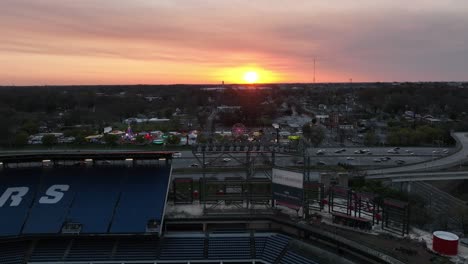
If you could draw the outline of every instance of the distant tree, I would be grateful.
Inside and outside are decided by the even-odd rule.
[[[208,141],[207,137],[206,136],[202,134],[198,134],[197,139],[197,143],[202,144],[207,143]]]
[[[167,143],[170,145],[177,145],[179,144],[181,140],[179,136],[174,135],[170,135],[167,139]]]
[[[29,134],[33,134],[38,133],[39,127],[39,126],[36,122],[32,120],[28,120],[21,126],[21,130],[22,130]]]
[[[81,135],[76,135],[75,137],[75,141],[72,143],[79,145],[84,144],[86,141],[85,136]]]
[[[138,135],[135,139],[136,143],[140,144],[144,144],[146,141],[147,143],[147,141],[143,135]]]
[[[315,147],[319,146],[322,141],[323,141],[325,137],[325,133],[323,129],[319,126],[315,124],[311,123],[306,123],[302,128],[304,138],[309,142]]]
[[[17,147],[19,147],[27,145],[28,141],[28,134],[26,132],[20,131],[22,132],[19,132],[15,135],[14,144]]]
[[[367,146],[372,146],[376,144],[377,143],[377,139],[375,133],[372,131],[367,131],[364,138],[364,144]]]
[[[106,143],[107,144],[111,146],[113,146],[117,145],[118,139],[119,139],[117,135],[107,134],[105,134],[103,138]]]
[[[43,136],[42,140],[42,144],[45,146],[50,147],[56,145],[58,142],[57,138],[52,134],[47,134]]]

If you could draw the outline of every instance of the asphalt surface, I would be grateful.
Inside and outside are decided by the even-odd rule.
[[[358,166],[381,167],[377,169],[372,169],[367,171],[368,175],[423,171],[429,171],[453,166],[467,160],[468,139],[467,132],[453,133],[454,138],[459,142],[459,148],[429,148],[425,147],[405,148],[401,147],[396,151],[399,153],[391,153],[395,147],[382,147],[366,148],[362,147],[334,148],[319,148],[309,149],[312,165],[337,165],[338,163]],[[225,155],[220,158],[220,154],[206,153],[205,160],[210,166],[235,167],[241,167],[246,155],[242,153]],[[197,159],[191,151],[185,150],[180,152],[180,158],[174,158],[172,164],[174,169],[196,167],[201,167],[201,158]],[[293,157],[289,155],[276,154],[276,164],[282,166],[301,165],[302,157]],[[0,156],[4,155],[37,153],[52,152],[75,152],[79,150],[24,150],[20,151],[1,151]],[[132,151],[130,150],[99,149],[81,150],[88,152],[101,152]],[[366,153],[359,154],[355,154],[361,149]],[[261,158],[257,158],[257,162],[262,163]],[[344,149],[344,151],[337,152]]]
[[[453,133],[453,136],[457,141],[459,145],[459,149],[452,154],[438,159],[430,160],[426,162],[392,168],[369,170],[367,172],[368,175],[382,174],[401,173],[405,172],[428,171],[432,171],[450,167],[455,166],[462,163],[467,161],[468,147],[468,132],[459,132],[457,133]]]

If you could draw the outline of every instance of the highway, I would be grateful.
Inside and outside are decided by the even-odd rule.
[[[406,148],[401,148],[398,154],[388,152],[393,147],[385,147],[363,148],[352,147],[350,148],[318,148],[309,150],[312,165],[328,165],[347,164],[355,166],[368,166],[385,168],[398,166],[395,161],[402,160],[407,164],[419,163],[441,158],[449,155],[455,150],[449,148],[447,154],[443,153],[444,148],[430,148],[426,147]],[[99,152],[103,153],[108,152],[143,151],[137,149],[133,150],[125,149],[69,149],[67,150],[57,149],[43,150],[20,150],[16,151],[12,150],[4,151],[0,151],[0,156],[42,153],[54,153]],[[196,166],[201,167],[201,165],[190,150],[184,150],[180,151],[174,151],[181,154],[179,158],[174,158],[172,162],[173,168],[186,168]],[[223,155],[221,159],[216,160],[214,165],[232,167],[238,167],[242,165],[236,159],[245,160],[245,153],[232,153]],[[276,164],[280,166],[289,166],[302,164],[302,158],[276,153]],[[206,162],[213,162],[220,153],[214,153],[206,152]],[[354,153],[360,150],[368,150],[368,152],[361,154]],[[318,150],[322,150],[323,154],[317,155]],[[228,158],[229,162],[223,162],[223,158]],[[346,150],[339,153],[335,152],[342,149]],[[400,166],[402,168],[408,166]]]
[[[432,171],[455,166],[467,161],[468,137],[468,132],[458,132],[452,134],[454,138],[457,142],[458,148],[453,154],[437,159],[410,165],[391,168],[368,170],[366,175],[371,175],[399,173],[409,172],[426,171]]]
[[[309,149],[312,165],[337,165],[338,163],[359,166],[364,166],[381,167],[377,169],[367,170],[367,176],[399,173],[429,171],[450,167],[461,163],[467,161],[468,137],[466,136],[467,132],[452,133],[457,142],[457,148],[436,148],[418,147],[410,148],[402,147],[398,149],[398,153],[389,153],[394,147],[382,147],[366,148],[362,147],[338,148],[317,148]],[[227,167],[241,167],[241,163],[235,160],[245,160],[245,154],[241,153],[225,155],[220,159],[214,160],[219,154],[206,152],[205,161],[213,165]],[[1,151],[0,156],[6,156],[14,154],[51,153],[78,152],[105,152],[128,151],[142,151],[140,150],[93,149],[81,150],[30,150],[8,151]],[[174,158],[172,164],[174,169],[193,167],[201,167],[201,165],[190,150],[182,150],[180,158]],[[293,157],[289,155],[280,154],[276,154],[276,161],[278,165],[283,166],[300,165],[302,161],[302,157]],[[366,153],[360,154],[354,154],[360,150],[366,150]],[[405,162],[403,164],[396,164],[397,159]],[[337,153],[337,150],[345,150]],[[323,154],[316,154],[321,151]],[[223,161],[224,157],[228,159]],[[261,162],[260,158],[257,162]]]

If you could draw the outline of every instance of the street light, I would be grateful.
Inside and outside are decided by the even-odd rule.
[[[279,143],[279,131],[280,127],[279,124],[275,123],[272,124],[272,125],[275,130],[276,128],[276,143]]]

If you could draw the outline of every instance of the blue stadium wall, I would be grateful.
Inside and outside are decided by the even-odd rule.
[[[81,225],[81,234],[109,234],[146,233],[148,221],[153,220],[162,225],[171,171],[169,167],[99,168],[11,169],[0,171],[0,236],[11,236],[45,234],[60,234],[64,223],[77,223]]]

